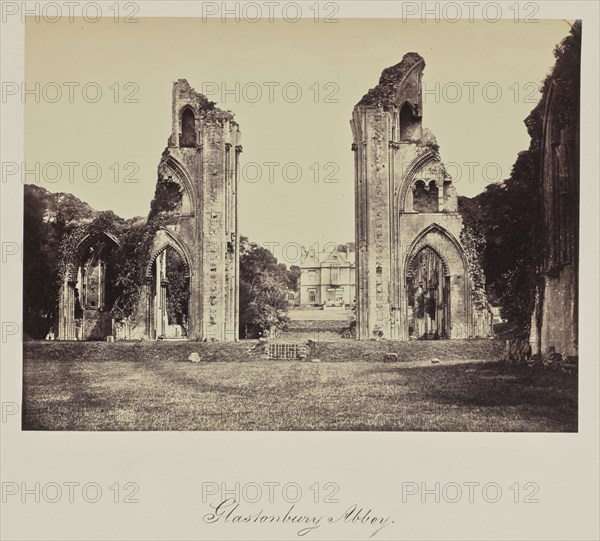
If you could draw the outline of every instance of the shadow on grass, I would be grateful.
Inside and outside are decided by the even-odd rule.
[[[30,348],[24,362],[23,430],[269,430],[470,431],[571,432],[577,430],[577,375],[543,369],[513,368],[488,359],[484,362],[457,361],[452,364],[362,362],[334,362],[312,363],[288,361],[184,362],[192,347],[204,353],[207,360],[213,354],[244,354],[247,345],[208,345],[186,344],[183,348],[166,345],[126,345],[116,348],[84,344],[78,348],[70,344],[63,348],[54,346]]]
[[[373,367],[368,370],[369,374],[395,375],[399,378],[406,378],[412,392],[416,393],[420,399],[444,407],[452,408],[457,407],[480,411],[493,410],[508,412],[518,410],[518,415],[533,420],[542,420],[556,426],[561,431],[576,432],[578,425],[578,375],[540,367],[533,368],[528,366],[516,367],[498,361],[482,363],[462,363],[449,366],[437,365],[418,367],[410,367],[406,365],[394,365]]]

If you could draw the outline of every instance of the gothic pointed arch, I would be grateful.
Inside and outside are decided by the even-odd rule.
[[[428,149],[416,158],[415,158],[408,168],[401,185],[398,190],[396,196],[396,209],[401,213],[405,213],[405,205],[407,192],[412,185],[418,174],[423,168],[432,162],[440,160],[437,153]]]
[[[428,247],[438,255],[444,264],[444,271],[446,275],[453,274],[467,274],[467,261],[463,250],[458,240],[445,228],[434,222],[420,232],[413,241],[407,251],[407,255],[404,266],[405,276],[409,276],[410,270],[414,259],[423,248]]]
[[[92,232],[83,237],[75,249],[67,265],[67,270],[66,274],[68,282],[73,282],[77,280],[77,273],[84,257],[90,247],[104,244],[108,244],[116,247],[120,247],[120,242],[112,233],[102,230],[100,231]]]
[[[179,116],[180,130],[180,147],[195,147],[197,144],[198,117],[194,109],[188,104],[181,108]]]
[[[449,270],[447,262],[445,257],[440,253],[439,249],[428,243],[425,243],[418,247],[418,250],[414,251],[407,259],[407,270],[406,274],[407,278],[412,277],[413,272],[413,268],[414,262],[418,255],[424,250],[428,249],[435,253],[442,263],[444,275],[449,275]]]
[[[157,233],[154,245],[146,266],[145,274],[146,278],[150,278],[152,275],[152,266],[159,255],[169,247],[176,251],[181,257],[186,269],[186,276],[190,277],[192,272],[192,260],[190,251],[184,243],[171,231],[167,229],[160,229]]]
[[[158,167],[158,180],[165,183],[174,182],[179,186],[179,192],[182,198],[181,201],[180,215],[185,216],[194,216],[196,207],[196,193],[194,188],[194,184],[186,170],[179,161],[167,153],[162,158]]]

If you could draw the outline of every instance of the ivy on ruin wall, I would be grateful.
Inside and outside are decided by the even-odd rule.
[[[472,299],[479,310],[486,310],[488,307],[488,300],[486,292],[486,282],[485,273],[481,261],[482,253],[485,246],[485,239],[483,234],[466,224],[460,234],[460,241],[467,259],[469,276],[472,287],[471,292]]]
[[[83,254],[79,253],[81,243],[89,234],[95,239],[101,239],[102,233],[109,233],[118,240],[119,245],[107,254],[106,265],[111,267],[114,275],[115,302],[111,308],[111,315],[118,321],[131,317],[135,317],[143,287],[146,278],[145,274],[153,241],[158,230],[164,228],[169,222],[169,213],[155,211],[147,221],[141,219],[123,220],[111,212],[101,213],[90,221],[71,223],[66,229],[59,247],[58,288],[62,285],[71,267],[80,265]],[[160,208],[153,199],[152,209]]]
[[[521,336],[527,337],[534,307],[538,309],[536,315],[539,323],[543,303],[540,297],[543,293],[545,242],[545,226],[543,200],[542,163],[542,147],[547,100],[552,86],[556,116],[553,121],[557,130],[564,129],[568,143],[575,149],[578,136],[579,100],[580,81],[581,23],[576,21],[570,34],[555,48],[556,65],[543,82],[541,100],[524,122],[531,138],[528,149],[519,153],[512,167],[509,177],[502,182],[488,185],[485,191],[473,198],[459,198],[459,208],[466,226],[465,238],[460,239],[467,246],[472,242],[467,238],[475,233],[475,243],[481,256],[481,263],[485,272],[487,291],[492,302],[500,304],[502,317],[516,324]],[[482,234],[485,241],[482,246],[476,238]]]

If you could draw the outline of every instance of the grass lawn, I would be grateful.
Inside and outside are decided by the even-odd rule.
[[[23,430],[367,430],[390,431],[577,431],[577,375],[543,369],[509,367],[490,358],[461,360],[449,350],[447,358],[436,364],[425,358],[395,363],[346,359],[342,362],[265,361],[246,354],[247,344],[152,343],[131,344],[81,343],[25,343],[24,351]],[[352,341],[348,346],[338,345],[331,355],[339,360],[341,347],[347,347],[353,357],[361,346]],[[373,349],[393,346],[365,342],[365,359],[374,358]],[[190,351],[200,351],[205,361],[197,363],[184,362]],[[481,343],[474,351],[490,350],[488,357],[495,357],[497,345]],[[441,341],[431,346],[440,354]],[[392,348],[403,351],[396,342]]]

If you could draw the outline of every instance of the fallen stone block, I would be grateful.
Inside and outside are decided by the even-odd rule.
[[[188,359],[190,362],[197,363],[201,361],[201,357],[199,353],[195,352],[194,352],[189,355]]]

